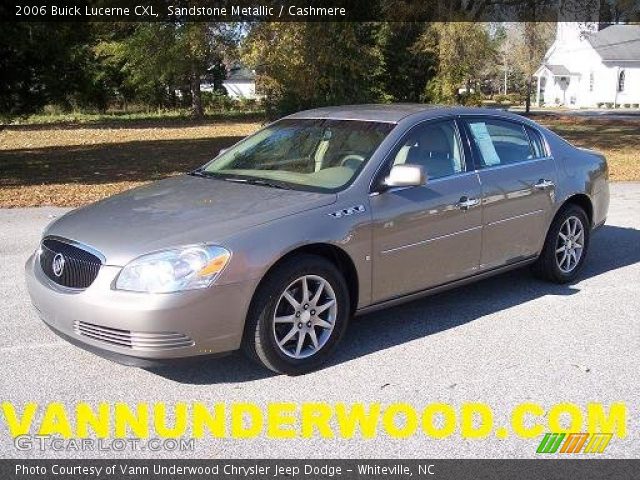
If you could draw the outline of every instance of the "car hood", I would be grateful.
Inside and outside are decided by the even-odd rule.
[[[91,246],[105,256],[107,264],[123,266],[135,257],[156,250],[172,247],[206,242],[224,244],[224,240],[243,230],[293,214],[331,204],[336,201],[336,195],[289,190],[183,175],[133,189],[70,212],[51,224],[45,231],[45,235],[53,235],[73,240]]]

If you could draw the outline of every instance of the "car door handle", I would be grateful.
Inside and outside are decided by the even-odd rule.
[[[541,179],[534,185],[535,190],[536,189],[541,190],[545,190],[549,188],[553,188],[555,185],[555,183],[549,180]]]
[[[463,196],[456,205],[459,209],[463,210],[467,210],[474,207],[479,205],[480,204],[480,200],[475,198],[468,198],[467,196]]]

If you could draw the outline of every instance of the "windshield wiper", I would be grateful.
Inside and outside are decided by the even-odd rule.
[[[208,178],[214,176],[214,175],[207,171],[200,168],[194,170],[187,173],[189,175],[193,176],[206,177]]]
[[[274,188],[282,189],[287,190],[291,190],[291,187],[279,182],[269,180],[260,178],[243,178],[231,177],[227,177],[223,180],[240,183],[245,183],[253,185],[257,185]]]

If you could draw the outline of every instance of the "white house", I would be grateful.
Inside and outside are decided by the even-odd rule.
[[[591,107],[610,107],[629,106],[637,108],[640,103],[640,25],[625,25],[621,24],[602,26],[596,22],[581,23],[575,22],[558,22],[556,39],[544,57],[543,63],[534,75],[537,79],[537,106],[564,106],[572,108]]]
[[[256,99],[259,97],[256,93],[256,76],[255,72],[245,67],[239,66],[230,69],[225,80],[222,83],[230,98],[238,99],[242,98],[249,99]]]

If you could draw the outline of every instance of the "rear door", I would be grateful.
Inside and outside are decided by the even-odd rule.
[[[480,268],[484,270],[515,262],[533,256],[540,251],[553,210],[557,175],[554,159],[548,155],[542,138],[537,131],[519,122],[495,117],[467,117],[464,121],[474,155],[474,160],[482,186],[483,208],[483,226]]]
[[[477,271],[480,258],[481,222],[480,183],[461,141],[457,124],[453,119],[426,122],[414,126],[392,152],[380,175],[384,178],[393,164],[418,164],[424,167],[428,177],[426,185],[418,187],[396,188],[372,194],[370,201],[373,218],[373,301],[377,302],[422,290],[470,275]]]

